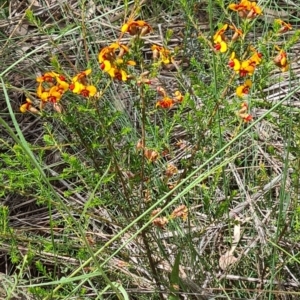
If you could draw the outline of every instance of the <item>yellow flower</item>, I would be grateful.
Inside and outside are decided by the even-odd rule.
[[[63,94],[61,90],[58,86],[53,86],[49,91],[48,96],[46,100],[47,101],[51,102],[52,103],[57,103],[61,98]]]
[[[83,90],[85,86],[81,83],[77,81],[73,82],[70,86],[70,90],[74,93],[77,94],[81,94],[79,93]]]
[[[70,86],[70,90],[71,89],[73,93],[84,96],[85,97],[90,97],[94,96],[97,92],[97,90],[95,86],[91,85],[85,85],[79,82],[76,82]]]
[[[127,32],[131,35],[138,35],[143,36],[151,32],[152,30],[151,26],[149,24],[142,20],[135,21],[131,20],[130,20],[122,26],[121,31],[122,32],[124,33]]]
[[[247,16],[248,19],[252,19],[256,17],[257,16],[262,14],[262,9],[258,6],[256,2],[251,1],[250,10]]]
[[[49,88],[45,89],[43,86],[42,82],[38,85],[37,90],[37,96],[43,101],[47,101],[47,99],[49,95],[49,90],[50,90]]]
[[[219,38],[220,36],[222,40],[225,40],[225,35],[224,35],[226,30],[228,29],[228,24],[224,24],[214,35],[213,37],[213,41],[215,42],[219,40]]]
[[[251,5],[250,1],[246,0],[242,0],[239,4],[229,4],[229,9],[236,11],[249,10],[249,9]]]
[[[245,60],[247,61],[242,61],[240,68],[238,71],[238,72],[241,77],[244,77],[248,75],[253,75],[255,68],[255,64],[250,60]]]
[[[215,49],[216,50],[221,52],[222,53],[226,52],[228,47],[227,46],[226,42],[223,40],[221,36],[217,36],[219,37],[214,41],[215,43],[214,47]]]
[[[85,97],[93,97],[97,92],[97,90],[95,86],[91,85],[88,85],[84,87],[85,88],[81,90],[80,94]]]
[[[228,66],[234,70],[235,71],[239,71],[241,66],[240,63],[240,61],[236,58],[235,53],[236,52],[232,52],[231,57],[230,55],[230,59],[228,63]]]
[[[113,77],[119,80],[120,81],[126,81],[128,78],[128,76],[125,70],[121,69],[114,69],[114,72],[112,77]]]
[[[180,91],[178,91],[178,90],[174,92],[174,99],[178,102],[182,102],[183,101],[183,97]]]
[[[285,72],[289,70],[289,66],[287,58],[287,55],[285,51],[281,49],[277,48],[279,49],[279,53],[277,55],[274,59],[274,61],[275,65],[281,68],[282,72]]]
[[[68,91],[69,87],[69,85],[66,81],[62,80],[58,77],[57,80],[57,85],[58,87],[61,91],[63,93],[67,91]]]
[[[248,94],[249,94],[250,89],[252,85],[252,81],[249,79],[247,79],[244,84],[238,87],[237,86],[236,93],[238,97],[242,97]]]
[[[96,87],[92,85],[89,85],[87,81],[87,76],[93,71],[90,69],[88,69],[78,74],[72,78],[72,83],[69,87],[69,88],[73,93],[84,96],[85,97],[91,97],[95,95],[97,91]]]
[[[227,46],[225,32],[228,28],[228,24],[225,24],[215,33],[213,37],[214,47],[216,51],[221,51],[219,52],[223,53],[227,51]]]
[[[80,82],[86,80],[86,75],[87,77],[90,73],[91,75],[92,70],[91,69],[87,69],[87,70],[81,72],[72,78],[72,82],[76,82],[78,81]]]
[[[174,100],[168,97],[164,97],[161,101],[160,99],[156,104],[156,107],[164,108],[166,109],[170,108],[175,104]]]

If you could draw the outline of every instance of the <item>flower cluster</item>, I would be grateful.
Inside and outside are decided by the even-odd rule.
[[[259,65],[261,64],[263,56],[262,53],[250,46],[250,50],[243,54],[243,59],[238,58],[235,51],[232,51],[229,59],[228,66],[241,78],[246,78],[244,82],[236,88],[236,95],[240,98],[245,97],[250,91],[253,85],[251,79],[250,79]],[[233,32],[231,42],[235,41],[239,38],[244,39],[245,37],[242,30],[237,28],[234,24],[223,24],[216,32],[213,36],[214,49],[219,52],[224,53],[233,46],[228,43],[227,31],[232,30]],[[228,9],[238,12],[239,17],[243,19],[242,24],[247,24],[249,19],[251,20],[262,14],[262,10],[255,1],[242,0],[236,4],[229,4]],[[274,59],[274,62],[276,66],[280,67],[283,72],[288,71],[289,67],[286,51],[276,47],[279,52]],[[275,27],[277,26],[277,30],[275,29],[275,33],[283,33],[291,29],[291,25],[279,19],[275,19]],[[237,114],[246,122],[252,121],[252,117],[246,113],[248,106],[243,103],[241,108]],[[249,57],[246,60],[245,57]]]
[[[148,84],[152,84],[152,78],[151,80],[146,76],[151,72],[147,71],[140,74],[133,75],[133,69],[129,68],[136,66],[136,62],[131,59],[131,50],[128,45],[140,44],[134,42],[137,40],[142,41],[142,37],[152,32],[152,27],[146,22],[142,20],[133,20],[131,19],[121,27],[121,36],[114,42],[104,47],[99,51],[98,58],[100,69],[105,73],[109,75],[112,79],[125,82],[131,79],[135,79],[137,85]],[[59,104],[61,99],[66,92],[71,91],[75,94],[85,97],[93,97],[97,92],[97,88],[93,85],[89,84],[88,77],[91,73],[91,68],[76,75],[69,81],[62,75],[55,72],[48,72],[37,78],[38,85],[36,95],[41,101],[41,109],[48,103],[52,103],[55,110],[59,112],[62,110]],[[151,48],[154,64],[151,66],[159,67],[172,64],[174,63],[172,52],[165,47],[156,44],[152,44]],[[174,97],[170,97],[163,91],[163,98],[156,103],[156,108],[169,108],[182,101],[183,97],[179,91],[175,91]],[[39,112],[33,106],[32,101],[28,98],[24,104],[20,108],[21,112],[31,111],[32,112]],[[120,42],[121,37],[125,34],[132,35],[134,40],[127,45]]]
[[[69,85],[66,80],[65,77],[57,73],[53,72],[48,72],[43,75],[39,77],[38,76],[36,80],[38,83],[37,91],[36,93],[38,97],[41,101],[41,106],[43,107],[44,106],[46,102],[57,103],[59,102],[62,97],[63,94],[69,89]]]
[[[98,56],[98,60],[100,65],[100,68],[112,78],[121,81],[126,81],[132,77],[128,75],[128,66],[135,66],[136,62],[129,59],[130,49],[125,45],[118,42],[114,42],[109,45],[103,48],[100,52]],[[153,31],[149,24],[142,20],[130,20],[122,26],[121,29],[122,34],[127,33],[133,36],[141,37]],[[172,63],[172,56],[171,51],[164,47],[155,44],[151,46],[151,48],[153,55],[153,60],[160,63],[167,64]]]
[[[241,61],[236,58],[236,56],[235,52],[232,52],[228,63],[228,66],[236,72],[241,77],[245,77],[249,75],[253,75],[256,67],[261,63],[262,57],[262,53],[259,52],[254,49],[253,50],[253,54],[246,60]]]
[[[232,69],[241,77],[251,76],[253,75],[256,68],[261,62],[262,58],[262,54],[254,49],[252,49],[253,52],[251,56],[246,60],[241,61],[236,58],[236,56],[235,52],[232,52],[228,64],[228,66]],[[252,82],[250,79],[246,79],[244,83],[236,88],[236,95],[239,97],[243,97],[249,93],[252,86]]]
[[[52,103],[53,107],[57,112],[61,112],[61,108],[59,102],[63,96],[67,91],[71,91],[76,94],[80,95],[84,97],[91,97],[95,95],[97,91],[96,87],[88,84],[87,79],[87,75],[91,74],[91,69],[82,72],[73,77],[70,84],[64,76],[55,72],[47,72],[41,76],[37,77],[36,81],[38,84],[36,92],[37,97],[41,100],[40,105],[41,110],[47,103]],[[33,107],[32,101],[28,97],[25,103],[21,105],[20,110],[23,113],[29,111],[33,113],[38,113],[37,109]]]
[[[98,56],[98,60],[100,64],[100,68],[105,72],[112,78],[121,81],[126,81],[131,77],[126,73],[128,73],[127,66],[135,66],[136,62],[128,58],[129,50],[127,46],[122,44],[118,42],[113,42],[108,46],[104,47],[100,52]],[[139,20],[135,21],[131,19],[122,26],[121,30],[122,34],[128,33],[133,36],[141,37],[151,32],[152,30],[151,26],[143,20]]]
[[[151,84],[151,80],[147,76],[150,72],[145,72],[135,77],[128,74],[129,70],[128,67],[137,65],[135,61],[130,59],[130,49],[127,45],[121,44],[119,40],[101,49],[101,50],[98,56],[98,60],[100,65],[100,69],[107,74],[113,79],[121,81],[126,81],[130,79],[135,78],[138,85],[145,84]],[[132,36],[139,38],[153,31],[152,30],[151,26],[143,20],[139,20],[135,21],[131,19],[121,27],[121,33],[123,34],[127,33]],[[168,65],[173,63],[173,56],[170,50],[165,47],[156,44],[152,44],[151,48],[153,60],[158,66],[163,65]],[[175,92],[173,97],[169,97],[163,88],[158,88],[158,92],[164,97],[156,102],[156,107],[166,109],[171,108],[176,103],[182,102],[183,97],[179,91]]]
[[[108,46],[103,48],[98,55],[98,59],[100,64],[100,68],[105,72],[109,74],[113,78],[118,80],[127,81],[128,77],[126,70],[126,66],[133,66],[136,64],[134,61],[125,59],[126,55],[129,51],[128,47],[119,43],[113,43]]]

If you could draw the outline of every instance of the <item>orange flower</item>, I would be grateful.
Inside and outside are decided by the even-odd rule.
[[[149,149],[145,147],[143,150],[144,150],[144,155],[148,161],[149,160],[151,162],[153,162],[157,160],[159,156],[158,152],[154,150]]]
[[[229,4],[228,8],[234,11],[236,11],[238,12],[240,17],[242,18],[246,18],[250,7],[250,1],[246,0],[242,0],[239,4]]]
[[[130,20],[122,26],[121,31],[122,32],[124,33],[127,32],[131,35],[138,35],[143,36],[151,32],[152,30],[151,26],[149,24],[142,20],[135,21],[131,20]]]
[[[252,65],[254,64],[255,66],[260,64],[263,56],[262,53],[259,52],[254,49],[254,54],[248,59],[251,61]]]
[[[37,77],[36,81],[40,83],[45,82],[46,82],[54,84],[56,83],[56,77],[57,79],[60,75],[58,73],[52,72],[47,72],[41,76]]]
[[[262,9],[258,6],[256,2],[252,1],[245,0],[241,0],[241,2],[237,4],[229,4],[229,9],[233,10],[238,12],[240,17],[243,18],[253,19],[254,18],[258,15],[261,15],[262,13]]]
[[[159,215],[159,213],[161,210],[161,208],[158,208],[154,210],[151,212],[151,217],[155,217],[158,213]]]
[[[156,103],[156,107],[158,107],[166,109],[170,108],[175,104],[174,100],[166,96],[167,97],[165,97],[161,100],[160,100]]]
[[[155,218],[152,222],[153,225],[158,227],[163,228],[168,224],[168,219],[165,217],[158,217],[160,218]]]
[[[256,2],[249,2],[251,3],[250,6],[250,10],[247,16],[248,19],[252,19],[262,14],[262,9],[258,6]]]
[[[122,44],[118,43],[112,43],[112,44],[108,46],[103,48],[99,53],[98,58],[100,64],[105,63],[103,62],[108,61],[112,64],[115,64],[119,58],[118,64],[123,63],[123,56],[129,52],[129,51],[128,47]]]
[[[161,95],[165,97],[167,96],[167,94],[165,90],[162,86],[158,86],[157,88],[157,92]]]
[[[179,172],[178,171],[178,170],[176,166],[172,164],[168,164],[167,168],[165,172],[165,174],[167,177],[171,177]]]
[[[287,23],[280,19],[275,19],[275,23],[279,24],[281,26],[278,31],[278,33],[284,33],[292,29],[292,28],[291,24]]]
[[[181,205],[179,206],[172,212],[171,217],[172,219],[177,218],[182,218],[184,222],[187,218],[188,214],[188,210],[186,206],[185,205]]]
[[[248,105],[247,102],[243,102],[241,105],[241,109],[237,112],[237,115],[242,119],[243,119],[244,122],[249,122],[253,120],[253,116],[251,114],[247,113],[248,109]]]
[[[237,39],[243,35],[243,34],[242,30],[237,28],[236,26],[230,25],[229,24],[230,29],[234,30],[234,33],[231,39],[232,41],[236,41]]]
[[[279,49],[279,53],[277,55],[274,59],[274,61],[275,65],[281,68],[282,72],[284,72],[288,71],[289,67],[288,61],[287,59],[287,55],[285,51],[281,49],[277,48]]]
[[[251,122],[253,120],[253,116],[250,114],[245,113],[247,114],[240,115],[244,121],[246,123]]]
[[[237,86],[236,93],[238,97],[242,97],[246,95],[247,94],[249,94],[250,89],[252,85],[252,81],[249,79],[247,79],[244,84],[238,87]]]
[[[163,63],[165,64],[169,64],[171,63],[173,58],[172,58],[170,50],[167,49],[167,48],[157,45],[153,45],[152,44],[151,49],[153,53],[153,58],[154,60],[158,60]]]
[[[22,104],[20,107],[20,112],[24,113],[28,111],[32,112],[33,113],[38,113],[38,110],[32,106],[32,101],[28,98],[26,98],[26,103]]]

